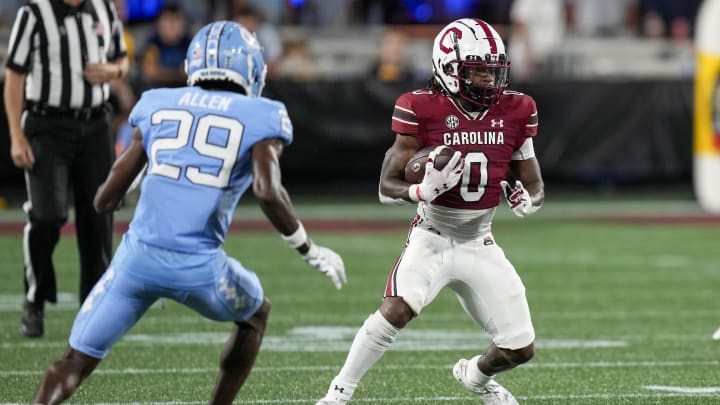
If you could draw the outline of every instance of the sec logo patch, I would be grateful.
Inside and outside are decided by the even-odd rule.
[[[454,115],[450,115],[446,117],[445,122],[446,126],[450,129],[456,129],[459,125],[459,118]]]

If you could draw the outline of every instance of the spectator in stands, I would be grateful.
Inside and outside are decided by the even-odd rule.
[[[543,65],[553,50],[560,46],[565,34],[565,5],[563,0],[515,0],[512,5],[510,13],[511,23],[511,39],[509,49],[509,56],[513,63],[513,77],[529,76],[542,71]]]
[[[215,2],[211,1],[185,0],[174,0],[183,12],[190,23],[190,25],[197,24],[204,24],[208,21],[213,19]]]
[[[490,24],[495,28],[502,38],[509,38],[510,34],[510,12],[513,0],[493,0],[491,1],[480,1],[474,6],[474,10],[472,15],[476,16]]]
[[[639,0],[606,0],[602,1],[592,0],[569,0],[569,29],[574,33],[582,36],[595,37],[599,36],[608,37],[634,33],[638,31],[637,27],[638,25],[637,16]]]
[[[268,76],[274,76],[276,72],[278,63],[283,51],[280,36],[273,24],[265,20],[264,16],[259,9],[248,5],[247,6],[235,9],[232,15],[231,20],[239,24],[251,32],[255,33],[262,48],[262,52],[268,69]]]
[[[701,0],[685,0],[681,1],[673,0],[642,0],[641,4],[641,8],[643,16],[643,35],[650,37],[669,37],[678,41],[685,41],[692,38],[694,27],[694,23],[700,4]]]
[[[228,15],[232,16],[242,9],[251,8],[257,11],[264,19],[268,23],[276,26],[288,22],[292,13],[291,2],[286,0],[227,0],[227,5]]]
[[[187,79],[184,68],[185,53],[190,43],[191,39],[187,31],[187,23],[185,15],[176,3],[167,3],[161,11],[157,19],[155,30],[146,41],[142,64],[142,78],[146,87],[177,87],[185,85]]]
[[[408,24],[413,22],[410,14],[401,0],[367,0],[360,2],[361,8],[360,13],[364,22],[369,25],[402,24]]]
[[[0,3],[0,27],[10,26],[14,20],[22,2],[21,0],[3,0]]]
[[[346,27],[352,23],[355,16],[353,8],[357,2],[353,0],[335,0],[331,1],[321,0],[306,0],[295,10],[296,19],[300,24],[305,25],[342,28]]]
[[[296,81],[309,81],[317,79],[319,75],[318,69],[311,57],[310,47],[305,39],[292,39],[285,42],[283,48],[283,55],[280,59],[277,67],[276,74],[279,77],[285,78]]]
[[[378,57],[371,69],[370,77],[384,82],[388,82],[407,81],[413,79],[412,71],[410,65],[407,53],[407,49],[409,44],[409,39],[403,32],[391,29],[385,32],[380,43]]]

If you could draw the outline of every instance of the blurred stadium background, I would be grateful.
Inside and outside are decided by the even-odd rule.
[[[480,17],[496,26],[507,40],[513,62],[511,88],[534,96],[542,119],[536,147],[551,195],[559,189],[613,195],[626,191],[666,191],[692,199],[693,29],[699,1],[628,0],[596,1],[473,0],[331,1],[305,0],[273,1],[236,0],[208,2],[179,1],[190,32],[210,17],[243,19],[252,14],[262,18],[258,31],[271,59],[271,72],[265,95],[286,102],[295,127],[296,141],[283,158],[287,184],[292,192],[369,195],[374,189],[384,151],[391,143],[390,116],[395,98],[403,92],[423,86],[430,75],[431,40],[441,25],[461,16]],[[162,10],[163,0],[120,0],[119,9],[126,19],[134,65],[129,81],[131,98],[155,84],[146,73],[147,38],[155,31],[154,17]],[[9,160],[9,141],[4,114],[0,118],[0,193],[12,207],[24,198],[23,176]],[[12,4],[20,1],[8,0],[0,11],[0,59],[4,53],[13,17]],[[115,102],[119,129],[131,102]],[[541,12],[527,13],[522,10],[535,4]]]
[[[719,219],[700,210],[693,193],[693,86],[696,70],[693,43],[699,0],[250,0],[201,2],[190,0],[177,2],[191,31],[212,18],[254,18],[272,56],[272,69],[264,95],[286,102],[295,127],[295,141],[283,155],[284,182],[295,197],[299,213],[315,238],[345,255],[350,284],[338,293],[323,277],[314,277],[270,229],[249,196],[240,203],[226,249],[258,273],[274,305],[266,341],[242,397],[247,404],[314,403],[342,363],[355,330],[379,302],[387,273],[400,251],[413,207],[382,207],[376,200],[377,180],[384,152],[393,141],[390,118],[394,101],[399,94],[423,86],[430,73],[431,40],[439,28],[452,19],[469,16],[486,19],[504,35],[513,61],[511,88],[534,96],[540,113],[540,129],[535,146],[546,181],[547,202],[537,216],[517,220],[502,203],[495,221],[495,235],[525,282],[538,337],[538,354],[531,364],[499,378],[525,404],[712,404],[720,402],[718,379],[720,346],[709,338],[720,320],[717,303]],[[218,352],[230,326],[206,321],[174,303],[154,307],[111,354],[71,402],[200,404],[209,396]],[[22,302],[22,205],[25,195],[22,173],[11,165],[5,115],[0,113],[0,250],[0,398],[0,403],[25,403],[31,398],[42,371],[63,349],[77,306],[77,254],[70,225],[55,254],[61,301],[48,309],[45,338],[29,341],[15,333]],[[367,375],[355,397],[363,404],[469,404],[477,402],[454,384],[449,368],[459,356],[470,356],[489,343],[467,318],[451,295],[445,292],[399,337],[398,345]],[[133,46],[134,69],[125,86],[116,86],[117,128],[121,135],[129,88],[130,100],[153,83],[145,69],[150,48],[144,43],[156,28],[155,18],[165,5],[162,0],[119,0]],[[3,0],[0,6],[0,61],[3,57],[18,0]],[[132,214],[132,197],[116,217],[121,230]]]

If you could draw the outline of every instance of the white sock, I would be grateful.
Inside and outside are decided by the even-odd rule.
[[[364,375],[382,356],[387,349],[391,346],[400,330],[388,322],[377,310],[368,317],[357,333],[347,356],[345,363],[339,373],[332,382],[329,391],[335,394],[349,399],[360,380]]]
[[[467,381],[471,382],[479,387],[485,386],[489,380],[490,380],[494,377],[486,375],[479,369],[478,365],[478,361],[483,355],[478,355],[469,360],[468,365],[466,371],[466,375]]]

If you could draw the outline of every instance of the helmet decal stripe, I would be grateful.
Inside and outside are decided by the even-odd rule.
[[[482,29],[485,35],[484,39],[488,40],[491,54],[497,54],[498,50],[497,43],[493,35],[492,31],[487,23],[479,19],[474,19]]]
[[[188,79],[188,85],[198,85],[203,82],[225,81],[239,86],[243,90],[232,88],[233,91],[243,92],[250,97],[257,97],[261,94],[264,84],[267,67],[263,59],[262,50],[255,36],[240,25],[231,21],[217,21],[206,25],[194,36],[186,53],[186,60]]]
[[[206,67],[209,68],[218,68],[218,50],[220,34],[224,28],[225,22],[221,21],[213,24],[209,31],[205,49]]]
[[[247,71],[249,72],[253,72],[254,70],[254,64],[253,59],[251,54],[247,54],[246,58],[247,62]],[[254,84],[254,75],[250,74],[248,78],[248,85],[251,86]]]

